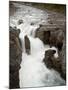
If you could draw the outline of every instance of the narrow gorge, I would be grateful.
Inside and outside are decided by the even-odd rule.
[[[26,3],[10,2],[10,20],[9,25],[10,25],[9,29],[9,33],[10,53],[10,88],[16,88],[33,87],[51,86],[65,85],[66,83],[66,69],[65,52],[65,47],[66,47],[65,43],[66,37],[65,39],[66,31],[65,26],[66,28],[65,19],[65,13],[63,14],[53,11],[52,11],[45,9],[46,10],[38,8],[30,3]]]

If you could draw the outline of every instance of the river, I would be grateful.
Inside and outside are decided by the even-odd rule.
[[[56,71],[52,69],[48,69],[44,63],[43,62],[44,55],[45,51],[49,49],[56,50],[56,52],[54,56],[57,57],[58,57],[58,53],[56,47],[49,48],[51,47],[48,45],[44,45],[42,41],[38,38],[35,38],[35,31],[38,30],[36,29],[40,27],[40,24],[44,24],[44,26],[47,22],[48,13],[43,10],[38,9],[31,6],[19,4],[18,3],[14,3],[15,6],[19,8],[18,9],[14,14],[15,15],[10,16],[10,26],[14,27],[15,26],[21,30],[19,37],[20,37],[22,44],[23,50],[22,57],[21,68],[19,72],[20,86],[20,88],[25,87],[34,87],[45,86],[49,86],[64,85],[65,83],[65,81],[61,78],[59,73]],[[30,55],[29,55],[25,52],[24,37],[26,35],[27,35],[30,41],[31,51],[30,50]],[[23,20],[23,23],[19,25],[18,22],[19,20]],[[33,23],[33,25],[30,24]]]

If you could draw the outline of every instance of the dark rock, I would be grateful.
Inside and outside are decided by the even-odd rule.
[[[43,60],[43,61],[47,67],[47,68],[56,70],[57,71],[58,71],[63,79],[66,80],[66,76],[65,73],[62,72],[64,71],[62,67],[63,66],[62,62],[62,58],[60,56],[57,58],[54,57],[54,55],[56,51],[54,50],[48,50],[46,51],[45,52],[45,56]]]
[[[64,38],[64,36],[65,32],[55,25],[45,25],[47,26],[43,25],[37,29],[35,35],[35,37],[37,37],[41,40],[42,40],[44,44],[50,44],[48,45],[57,47],[60,52],[62,49]],[[54,27],[55,27],[55,28],[54,29]],[[49,29],[48,30],[48,28],[49,28]]]
[[[37,29],[35,35],[35,37],[37,37],[41,40],[43,41],[44,39],[44,31],[41,31]]]
[[[50,31],[45,31],[44,34],[44,42],[43,40],[44,44],[51,44],[49,43],[50,35]]]
[[[11,72],[10,75],[10,84],[9,82],[10,86],[10,89],[20,88],[19,83],[19,71],[16,71],[16,72],[12,74]]]
[[[62,30],[61,29],[58,33],[56,44],[56,45],[58,49],[58,50],[62,50],[62,48],[64,40],[64,34]]]
[[[18,22],[18,25],[22,24],[23,22],[24,21],[20,19]]]
[[[42,40],[44,44],[49,44],[50,35],[50,31],[37,30],[36,29],[36,33],[35,37],[37,37],[41,40]]]
[[[20,31],[20,29],[17,29],[16,25],[15,27],[11,27],[11,25],[9,28],[11,33],[15,34],[15,36],[17,36],[18,38]],[[12,35],[13,34],[11,34],[11,35]]]
[[[27,54],[30,54],[30,41],[27,35],[24,37],[25,45],[25,50]]]
[[[52,60],[53,56],[56,52],[55,50],[48,50],[46,51],[45,52],[45,56],[43,60],[44,63],[46,64],[47,68],[51,69],[52,67],[53,69],[53,64]]]
[[[58,30],[54,31],[51,31],[50,36],[49,43],[50,41],[50,46],[55,46],[59,49],[57,50],[62,50],[63,42],[64,38],[64,34],[62,30]]]
[[[62,63],[62,74],[61,74],[64,79],[66,80],[66,48],[65,41],[64,39],[62,50],[57,52],[59,53],[59,57],[61,57]]]
[[[19,71],[22,58],[22,52],[21,45],[19,37],[20,30],[16,30],[16,28],[14,28],[10,27],[9,30],[10,28],[9,35],[9,46],[10,44],[9,48],[10,62],[9,64],[10,70],[9,76],[10,74],[9,78],[10,76],[9,81],[10,79],[9,83],[9,85],[10,83],[9,88],[19,88]]]

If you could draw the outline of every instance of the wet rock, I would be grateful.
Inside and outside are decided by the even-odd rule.
[[[66,48],[65,41],[64,39],[62,50],[57,52],[59,53],[59,57],[61,57],[62,61],[62,76],[66,81]]]
[[[18,26],[19,25],[23,23],[23,20],[21,18],[18,22]]]
[[[45,56],[43,60],[44,63],[46,64],[47,68],[51,69],[52,67],[53,69],[53,64],[52,60],[53,56],[56,52],[55,50],[48,50],[46,51],[45,52]]]
[[[25,45],[25,50],[27,54],[30,54],[30,41],[27,35],[24,37]]]
[[[19,84],[19,71],[22,58],[22,54],[21,43],[19,37],[20,30],[16,30],[16,28],[14,28],[10,27],[9,30],[10,28],[9,35],[9,46],[10,44],[9,49],[10,60],[9,65],[10,69],[9,73],[10,71],[9,76],[10,77],[9,80],[10,80],[9,83],[9,88],[19,88],[20,87]]]
[[[50,31],[38,30],[36,30],[36,34],[35,37],[37,37],[41,40],[42,40],[44,44],[49,44],[50,35]]]
[[[57,50],[62,50],[63,42],[64,38],[64,34],[62,30],[54,30],[56,31],[51,31],[50,36],[49,43],[50,41],[50,46],[55,46],[59,49]]]
[[[64,35],[63,31],[60,30],[58,33],[56,44],[56,45],[58,49],[58,50],[62,50],[62,48],[64,40]]]
[[[35,37],[37,37],[41,40],[43,41],[44,39],[44,31],[41,31],[37,29],[35,35]]]
[[[16,35],[14,36],[19,36],[20,30],[21,29],[17,29],[16,25],[15,27],[11,27],[11,25],[9,28],[11,33],[13,33]],[[12,35],[13,34],[11,34],[11,35]]]
[[[43,40],[44,44],[51,44],[49,43],[50,35],[50,31],[45,31],[44,34],[44,42]]]
[[[63,74],[64,71],[62,67],[63,66],[62,61],[63,63],[62,59],[63,58],[59,56],[58,58],[55,58],[54,55],[56,52],[55,50],[48,50],[46,51],[45,52],[45,56],[43,60],[43,61],[47,67],[47,68],[52,69],[53,69],[59,72],[61,77],[65,80],[66,80],[66,76],[64,72]]]

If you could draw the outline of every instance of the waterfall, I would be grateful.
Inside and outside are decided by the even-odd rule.
[[[21,89],[23,87],[32,87],[47,86],[61,85],[65,83],[65,81],[61,78],[59,73],[56,71],[52,69],[51,70],[47,68],[45,64],[43,62],[44,55],[45,51],[49,49],[56,50],[55,58],[56,57],[58,56],[57,51],[58,50],[54,47],[50,48],[50,46],[46,45],[44,45],[42,41],[38,38],[35,38],[35,33],[37,29],[37,27],[38,29],[41,22],[42,24],[46,23],[47,13],[42,10],[34,8],[30,6],[22,5],[18,5],[16,6],[20,7],[18,11],[17,11],[13,17],[9,17],[11,18],[10,22],[12,26],[17,25],[15,26],[21,30],[21,31],[19,36],[21,40],[22,44],[22,50],[23,48],[22,52],[23,50],[22,57],[21,68],[19,72],[20,85]],[[25,46],[24,41],[25,43],[24,39],[25,35],[27,35],[30,41],[30,45],[31,49],[30,52],[31,52],[29,56],[25,51]],[[24,21],[25,22],[20,25],[17,24],[17,22],[20,18],[24,20]],[[32,22],[36,23],[33,25],[31,25],[31,21]],[[45,22],[42,22],[43,20]],[[41,20],[42,18],[42,21]]]
[[[58,56],[57,51],[58,50],[54,47],[50,48],[50,47],[45,45],[45,47],[42,41],[38,38],[34,38],[34,36],[32,36],[35,34],[30,35],[32,34],[29,34],[32,32],[33,28],[32,29],[31,31],[31,27],[30,30],[27,28],[29,31],[29,32],[26,30],[27,31],[26,34],[28,37],[30,41],[31,51],[30,50],[31,54],[29,56],[27,53],[23,52],[22,55],[22,59],[21,68],[19,74],[20,72],[20,87],[32,87],[47,86],[60,85],[64,83],[64,80],[61,78],[59,73],[54,70],[50,70],[44,65],[43,60],[45,51],[49,49],[54,50],[56,50],[55,58],[56,57]],[[23,40],[23,34],[21,31],[20,36],[21,40]]]

